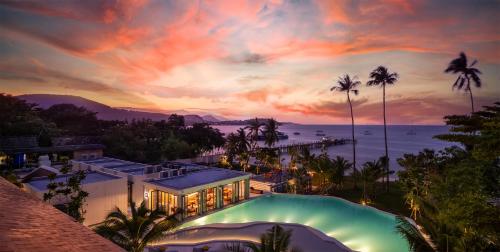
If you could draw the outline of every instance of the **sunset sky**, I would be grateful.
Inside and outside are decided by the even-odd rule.
[[[388,122],[394,124],[441,124],[443,115],[470,112],[470,101],[463,91],[452,91],[451,86],[457,76],[442,73],[448,63],[462,51],[479,62],[477,66],[482,72],[483,88],[474,90],[477,107],[500,101],[500,1],[492,0],[463,1],[397,0],[363,1],[278,1],[274,0],[222,1],[149,1],[145,0],[106,1],[0,1],[0,93],[14,94],[43,93],[77,95],[115,107],[131,107],[155,111],[184,111],[201,114],[209,113],[232,119],[240,119],[258,116],[302,123],[351,123],[345,95],[328,91],[339,76],[345,73],[358,76],[363,83],[358,96],[354,98],[354,112],[359,124],[381,124],[382,89],[365,86],[369,72],[380,64],[400,74],[400,80],[387,90]]]

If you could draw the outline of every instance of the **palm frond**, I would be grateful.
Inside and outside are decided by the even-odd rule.
[[[430,252],[435,250],[427,241],[422,235],[418,229],[412,224],[403,216],[396,216],[396,232],[402,235],[408,242],[411,251],[416,252]]]

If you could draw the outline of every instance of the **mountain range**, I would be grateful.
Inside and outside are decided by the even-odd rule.
[[[97,113],[97,118],[104,120],[122,120],[143,119],[143,118],[157,121],[162,120],[167,120],[171,113],[140,111],[142,110],[131,108],[116,108],[91,100],[82,97],[69,95],[39,94],[28,94],[16,96],[20,99],[24,100],[29,103],[35,103],[40,107],[45,109],[56,104],[72,104],[79,107],[84,107],[89,110]],[[222,121],[213,115],[204,115],[202,116],[194,114],[183,114],[186,125],[191,125],[194,123],[216,123]]]

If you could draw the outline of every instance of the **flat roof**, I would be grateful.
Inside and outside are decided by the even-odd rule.
[[[124,250],[108,240],[100,236],[90,229],[79,223],[75,222],[72,218],[32,195],[21,190],[0,176],[0,204],[1,208],[0,215],[0,219],[5,220],[0,222],[0,242],[2,251],[51,251],[55,252],[72,251],[76,252],[105,251],[116,252]]]
[[[156,180],[152,180],[147,182],[152,184],[170,188],[177,190],[181,190],[202,185],[209,184],[215,182],[249,175],[249,173],[238,171],[226,169],[218,168],[209,168],[207,169],[201,170],[187,173],[187,174],[175,177],[168,178]]]
[[[120,179],[122,177],[115,176],[110,174],[94,171],[86,173],[85,179],[80,183],[83,184],[87,184],[99,182],[116,179]],[[40,178],[35,178],[27,183],[32,186],[34,188],[40,191],[44,191],[47,190],[47,186],[50,182],[50,179],[47,177],[44,177]],[[60,175],[56,177],[54,181],[57,182],[66,182],[67,180],[71,175],[72,174],[63,174],[65,175]]]
[[[97,159],[87,160],[75,160],[75,161],[91,165],[97,166],[108,169],[121,172],[127,173],[133,175],[140,175],[144,174],[144,168],[152,166],[147,164],[137,163],[129,161],[106,157],[102,157]]]

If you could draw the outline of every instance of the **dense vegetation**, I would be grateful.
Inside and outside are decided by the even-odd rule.
[[[407,154],[397,162],[405,169],[397,173],[405,193],[406,202],[411,210],[411,216],[422,229],[423,233],[429,235],[435,251],[500,251],[500,209],[497,204],[500,196],[500,102],[492,106],[488,106],[482,111],[476,112],[471,115],[455,115],[446,117],[447,124],[452,126],[450,134],[435,136],[440,139],[460,143],[462,147],[453,147],[437,152],[430,150],[425,150],[416,155],[412,154]],[[399,228],[409,241],[415,251],[429,251],[429,246],[422,245],[423,237],[413,226],[408,224],[405,219],[401,218]]]
[[[36,136],[40,146],[52,146],[51,138],[61,136],[83,136],[92,137],[105,145],[105,155],[139,162],[152,163],[168,159],[189,158],[201,153],[210,151],[223,146],[225,141],[221,133],[207,124],[201,123],[187,127],[184,123],[184,117],[177,115],[171,115],[167,121],[154,121],[146,119],[127,121],[105,121],[97,119],[96,114],[82,107],[77,107],[70,104],[59,104],[46,109],[39,108],[34,104],[30,104],[9,95],[0,94],[0,137]]]

